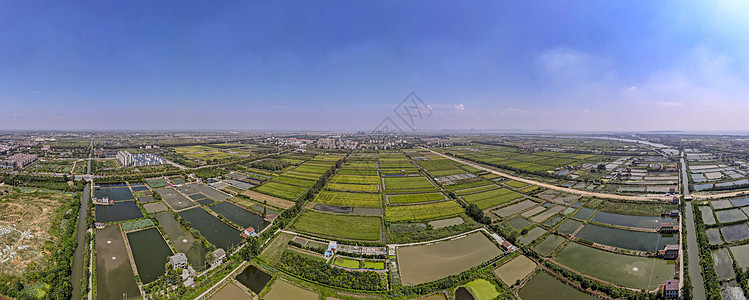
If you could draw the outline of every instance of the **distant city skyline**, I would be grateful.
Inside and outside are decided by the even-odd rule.
[[[625,131],[680,130],[691,132],[745,131],[749,124],[749,52],[749,3],[740,1],[577,1],[552,4],[540,1],[495,2],[401,1],[313,1],[190,3],[171,1],[117,1],[81,3],[0,0],[0,130],[35,129],[187,129],[333,131],[372,131],[387,117],[400,124],[393,110],[410,92],[415,92],[432,111],[411,126],[415,130],[492,130]]]

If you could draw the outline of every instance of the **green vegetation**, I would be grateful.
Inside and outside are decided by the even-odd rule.
[[[388,222],[406,221],[417,220],[426,220],[447,217],[457,215],[463,212],[463,208],[454,201],[446,201],[434,203],[414,205],[394,206],[390,206],[386,207],[385,215]]]
[[[392,195],[388,196],[389,203],[409,203],[424,202],[435,201],[445,199],[444,195],[440,193],[429,193],[425,194],[416,194],[396,195]]]
[[[479,208],[484,209],[508,202],[523,196],[520,194],[505,188],[501,188],[499,189],[493,190],[462,196],[463,199],[469,203],[476,204]]]
[[[146,218],[146,219],[135,220],[122,223],[121,226],[122,224],[123,231],[128,232],[128,231],[137,230],[150,227],[155,226],[154,222],[150,219]]]
[[[380,240],[380,232],[381,222],[379,217],[365,216],[340,215],[323,213],[307,210],[302,213],[292,227],[301,231],[324,236],[360,240]]]
[[[371,271],[357,272],[351,272],[338,268],[329,267],[326,263],[311,259],[286,251],[279,259],[276,265],[280,268],[290,273],[308,280],[332,286],[350,289],[375,291],[384,289],[383,280],[377,273]]]
[[[331,180],[332,183],[343,183],[364,184],[380,184],[380,177],[376,176],[370,176],[348,175],[344,175],[338,174],[333,176]]]
[[[385,189],[390,190],[415,189],[432,188],[434,187],[429,180],[424,177],[420,176],[406,176],[402,177],[384,177],[385,185]]]
[[[334,264],[341,267],[352,269],[359,269],[360,267],[361,261],[359,260],[352,259],[341,257],[340,256],[335,258]]]
[[[473,295],[474,299],[478,300],[489,299],[494,299],[499,296],[496,286],[490,282],[484,279],[478,279],[473,281],[472,281],[465,285],[466,289]]]
[[[267,182],[260,186],[254,189],[259,192],[278,197],[291,200],[295,199],[304,193],[308,189],[304,188],[281,183],[271,182]]]
[[[678,209],[676,205],[657,203],[659,204],[649,203],[644,203],[630,202],[622,200],[613,200],[609,199],[605,200],[596,198],[587,202],[584,206],[589,208],[607,212],[631,215],[658,216],[662,214],[670,212],[671,210]]]
[[[370,184],[355,184],[333,183],[329,183],[326,187],[327,189],[336,190],[348,191],[361,192],[379,192],[379,186]]]
[[[364,193],[340,192],[323,190],[318,194],[314,201],[320,203],[329,205],[340,206],[367,207],[381,207],[381,198],[380,194]]]
[[[282,170],[287,167],[291,165],[291,163],[283,159],[273,158],[269,158],[253,162],[249,165],[253,168],[261,169],[265,170],[276,171]]]

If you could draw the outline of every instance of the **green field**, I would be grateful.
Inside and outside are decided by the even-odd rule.
[[[454,201],[448,201],[426,204],[396,206],[388,206],[385,211],[386,219],[389,222],[416,220],[424,220],[433,219],[457,215],[464,212],[463,208]]]
[[[381,197],[379,194],[367,193],[362,193],[342,192],[324,190],[318,193],[314,201],[320,203],[328,205],[339,206],[366,207],[381,207]]]
[[[485,279],[477,279],[470,282],[465,285],[466,289],[470,292],[474,299],[475,300],[490,300],[494,299],[500,295],[495,285]]]
[[[476,204],[479,208],[483,209],[491,207],[514,200],[523,196],[520,194],[505,188],[499,188],[501,189],[492,190],[468,195],[460,196],[467,202]]]
[[[389,202],[397,204],[402,203],[412,203],[433,201],[445,199],[445,196],[441,193],[427,193],[425,194],[414,194],[396,195],[392,195],[388,196]]]
[[[275,196],[282,198],[289,199],[294,199],[304,193],[308,189],[304,188],[275,182],[266,182],[261,186],[256,189],[256,191],[270,195]]]
[[[364,269],[377,270],[381,270],[385,269],[385,262],[383,261],[364,261],[363,266]]]
[[[424,177],[420,176],[406,176],[402,177],[385,177],[385,189],[390,190],[416,189],[430,188],[434,187],[429,180]]]
[[[330,183],[342,183],[365,184],[380,184],[380,177],[376,176],[366,176],[350,175],[346,175],[336,174],[331,178]]]
[[[291,177],[283,175],[274,178],[270,181],[294,185],[307,188],[311,187],[315,184],[316,180],[303,179]]]
[[[332,190],[354,191],[367,192],[379,192],[379,186],[370,184],[364,185],[366,184],[355,184],[335,183],[330,183],[325,187]]]
[[[312,234],[329,237],[338,238],[360,240],[380,240],[380,232],[381,222],[379,217],[363,216],[346,215],[328,214],[307,210],[303,212],[292,226],[295,229]]]
[[[294,169],[294,171],[300,172],[317,174],[321,174],[325,173],[329,168],[330,170],[330,165],[326,166],[316,165],[306,163]]]
[[[340,256],[335,258],[334,264],[341,267],[352,269],[359,269],[360,267],[361,261],[358,260],[341,257]]]

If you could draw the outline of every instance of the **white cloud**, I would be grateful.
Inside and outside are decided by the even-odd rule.
[[[459,105],[454,105],[453,107],[455,110],[460,112],[465,111],[465,109],[464,104],[457,104]]]

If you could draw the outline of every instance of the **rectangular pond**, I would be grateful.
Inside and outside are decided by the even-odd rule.
[[[173,254],[169,247],[159,232],[158,228],[151,228],[143,230],[128,233],[127,236],[132,253],[138,272],[140,278],[143,283],[149,283],[157,279],[165,273],[165,265],[169,257]]]
[[[743,222],[742,224],[737,224],[728,226],[720,227],[720,231],[724,239],[728,243],[745,239],[749,238],[749,226]]]
[[[164,232],[169,238],[177,251],[183,253],[187,256],[189,264],[192,265],[195,270],[200,271],[204,270],[206,267],[205,256],[208,250],[203,247],[200,241],[195,239],[190,232],[185,229],[174,217],[173,212],[166,212],[155,215],[155,216]]]
[[[119,226],[107,226],[106,228],[96,231],[95,238],[97,289],[97,293],[98,299],[122,299],[124,294],[126,294],[127,299],[140,298],[140,292],[131,265],[122,233]]]
[[[518,292],[519,296],[525,300],[547,300],[551,299],[560,300],[594,300],[598,298],[582,292],[569,285],[562,282],[545,272],[541,271],[530,279]]]
[[[190,185],[190,187],[211,198],[217,201],[223,201],[229,198],[230,198],[230,196],[224,193],[210,187],[204,184],[192,184],[194,185]]]
[[[161,188],[156,190],[165,202],[166,202],[175,210],[179,210],[195,206],[197,205],[189,199],[176,191],[172,189],[166,188]]]
[[[96,189],[94,192],[94,198],[102,198],[107,197],[113,201],[120,201],[134,199],[134,197],[129,188],[125,187],[120,187],[116,188]]]
[[[572,219],[568,219],[562,223],[557,229],[560,233],[567,234],[571,234],[575,232],[583,223],[577,220]]]
[[[234,223],[244,228],[252,227],[259,232],[270,223],[264,221],[263,217],[261,216],[246,210],[234,204],[227,202],[221,202],[209,207],[214,211]]]
[[[647,251],[653,252],[663,249],[665,244],[678,244],[678,234],[664,234],[653,232],[648,232],[634,231],[608,227],[601,226],[593,224],[588,224],[576,234],[577,238],[601,244],[630,250]]]
[[[272,276],[252,265],[247,267],[244,271],[237,275],[235,278],[238,281],[243,285],[253,291],[254,293],[259,294],[265,287],[272,277]]]
[[[113,222],[130,220],[142,218],[143,214],[140,209],[134,201],[123,201],[121,202],[115,202],[114,205],[96,205],[95,209],[96,221],[101,222]]]
[[[207,240],[218,248],[222,248],[229,252],[231,248],[241,243],[241,239],[240,232],[234,228],[216,218],[199,207],[194,208],[179,212],[179,215],[186,220],[191,223],[192,227],[198,230]]]
[[[633,227],[651,229],[659,229],[662,223],[669,223],[678,224],[678,218],[655,216],[650,216],[628,215],[605,212],[601,211],[594,216],[591,220],[593,222],[629,227]]]
[[[732,199],[730,200],[733,205],[737,207],[745,206],[749,205],[749,197],[744,197],[740,198]]]
[[[667,279],[672,279],[675,273],[676,262],[660,259],[619,254],[589,247],[575,243],[569,243],[566,247],[556,254],[554,258],[557,262],[579,272],[609,282],[637,289],[645,289],[652,290]]]
[[[741,209],[737,208],[731,208],[733,209],[719,210],[715,210],[715,214],[717,218],[720,223],[729,223],[746,220],[747,216],[743,213]]]
[[[716,222],[712,209],[708,206],[699,206],[699,209],[701,213],[702,219],[704,224],[711,225],[715,224]]]

